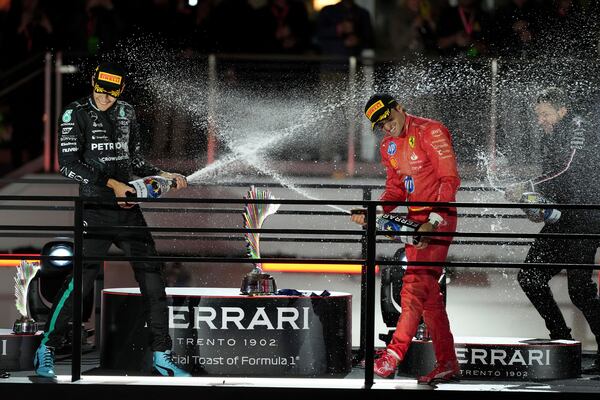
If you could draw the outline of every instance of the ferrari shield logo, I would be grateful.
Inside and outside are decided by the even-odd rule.
[[[416,147],[415,146],[415,138],[414,136],[410,136],[408,140],[409,146],[412,148]]]

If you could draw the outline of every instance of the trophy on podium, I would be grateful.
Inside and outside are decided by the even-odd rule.
[[[35,334],[38,329],[37,323],[33,318],[29,317],[27,302],[29,286],[32,279],[33,279],[40,268],[39,262],[29,262],[23,259],[17,267],[17,273],[14,278],[15,282],[15,286],[16,308],[22,316],[14,322],[13,331],[16,334]]]
[[[263,272],[261,263],[255,263],[253,270],[246,275],[243,279],[241,287],[241,293],[247,295],[259,295],[272,294],[277,291],[275,281],[270,275]],[[246,204],[243,215],[244,219],[244,227],[250,229],[257,229],[261,228],[264,221],[268,216],[276,213],[280,205],[278,204]],[[260,258],[260,248],[259,246],[260,234],[255,232],[245,232],[247,255],[254,260]],[[245,199],[276,199],[269,191],[258,190],[252,185]]]

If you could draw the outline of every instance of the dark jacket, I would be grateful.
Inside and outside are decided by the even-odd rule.
[[[549,200],[555,203],[566,203],[583,204],[598,203],[599,183],[595,176],[599,159],[597,133],[585,119],[569,112],[555,127],[551,135],[542,141],[542,162],[543,174],[531,180],[535,191],[539,192]],[[562,210],[561,220],[571,219],[590,218],[598,212],[586,212],[579,210]]]
[[[68,105],[62,115],[60,124],[58,152],[60,171],[64,176],[80,182],[80,196],[93,196],[114,197],[114,191],[105,185],[110,178],[126,183],[133,179],[134,175],[141,176],[156,175],[161,171],[145,161],[141,153],[140,144],[140,134],[133,107],[124,101],[117,100],[110,109],[104,112],[100,111],[94,103],[91,95]]]

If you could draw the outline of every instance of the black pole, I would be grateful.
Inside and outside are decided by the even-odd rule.
[[[72,329],[72,373],[71,381],[74,382],[81,380],[81,352],[82,348],[81,341],[82,334],[81,330],[82,318],[82,287],[83,251],[83,202],[80,198],[75,201],[74,224],[74,250],[73,273],[73,313],[72,320],[73,324]]]
[[[373,386],[374,376],[373,366],[374,362],[375,319],[375,272],[376,250],[376,204],[369,204],[367,208],[367,229],[366,236],[367,240],[366,275],[366,306],[365,335],[365,388],[369,389]]]
[[[360,331],[359,348],[355,360],[355,364],[359,364],[364,359],[365,351],[365,346],[364,348],[365,340],[366,314],[366,300],[367,268],[366,264],[363,264],[361,270],[361,286],[360,319],[361,317],[360,326]],[[361,258],[366,260],[367,256],[367,238],[364,234],[361,239]],[[363,188],[363,200],[367,201],[371,200],[372,192],[370,188]]]

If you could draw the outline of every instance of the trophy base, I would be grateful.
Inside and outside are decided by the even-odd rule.
[[[21,334],[35,334],[38,330],[38,325],[36,321],[30,318],[23,317],[14,322],[13,329],[13,333],[18,335]]]
[[[251,272],[244,277],[240,290],[241,294],[253,296],[264,295],[269,295],[274,294],[277,290],[275,281],[273,277],[268,274]]]

